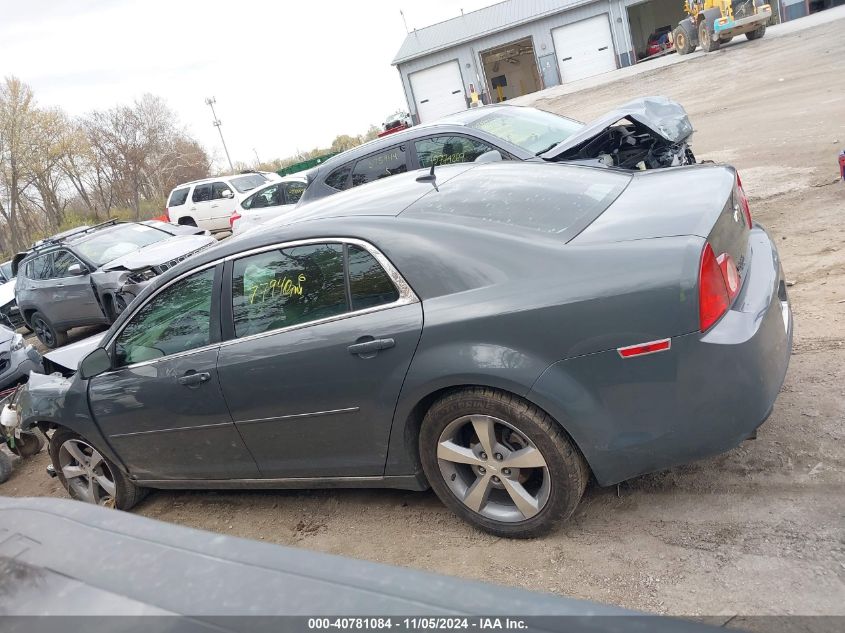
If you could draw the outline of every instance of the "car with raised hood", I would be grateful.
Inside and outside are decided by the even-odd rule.
[[[689,144],[693,129],[683,106],[665,97],[652,96],[633,100],[585,124],[573,119],[530,107],[507,105],[489,105],[471,109],[379,138],[335,156],[306,173],[308,186],[301,199],[300,205],[376,180],[421,168],[490,159],[491,152],[506,160],[579,163],[628,170],[647,170],[694,164],[696,160]]]
[[[33,376],[15,395],[15,426],[52,431],[50,452],[55,472],[72,497],[128,510],[148,488],[226,489],[346,486],[433,489],[443,502],[471,524],[500,536],[534,537],[573,513],[591,476],[604,486],[727,450],[754,436],[774,405],[789,363],[793,326],[781,264],[774,242],[752,219],[739,177],[731,166],[698,165],[644,173],[563,164],[495,162],[444,166],[397,176],[313,203],[241,239],[225,241],[155,278],[103,336],[62,360],[65,375]]]
[[[13,260],[17,278],[15,291],[19,310],[23,319],[45,346],[52,349],[65,344],[67,330],[75,327],[111,324],[149,281],[188,257],[216,243],[213,237],[206,235],[176,235],[147,224],[112,220],[92,227],[84,227],[38,242],[32,250],[21,254]]]
[[[230,218],[230,223],[233,235],[240,235],[247,231],[294,209],[297,205],[307,186],[307,179],[304,174],[293,174],[281,178],[281,180],[261,188],[244,199],[240,202]]]

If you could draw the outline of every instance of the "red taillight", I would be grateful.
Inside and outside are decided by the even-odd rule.
[[[716,259],[723,277],[724,282],[729,295],[729,299],[733,299],[739,291],[740,281],[738,272],[735,264],[731,256],[726,253],[721,253]]]
[[[740,205],[745,216],[749,229],[752,228],[752,220],[748,200],[743,188],[739,174],[737,172],[736,177],[736,186]]]
[[[231,228],[233,228],[234,222],[242,217],[236,210],[235,212],[233,212],[229,219],[230,227]]]
[[[703,332],[710,328],[728,309],[730,304],[730,299],[725,280],[722,270],[713,252],[711,245],[707,243],[703,250],[700,264],[699,281],[699,305],[700,331]]]

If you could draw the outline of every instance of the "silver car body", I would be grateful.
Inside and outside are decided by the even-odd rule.
[[[41,372],[42,368],[41,358],[37,351],[30,345],[26,343],[21,335],[4,326],[0,325],[0,390],[10,387],[28,376],[31,371]]]

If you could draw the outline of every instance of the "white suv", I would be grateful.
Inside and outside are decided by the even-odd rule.
[[[238,202],[256,188],[281,180],[277,174],[270,172],[251,172],[247,173],[203,179],[179,185],[172,191],[168,199],[166,213],[171,223],[196,226],[213,232],[230,231],[230,217],[238,206]]]

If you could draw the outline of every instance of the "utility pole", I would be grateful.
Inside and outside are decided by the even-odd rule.
[[[406,34],[409,34],[409,29],[408,31],[407,22],[404,13],[402,9],[399,10],[401,17],[402,17],[406,32]]]
[[[259,166],[261,163],[259,157],[255,148],[253,148],[253,151],[255,155],[256,161],[256,166]]]
[[[213,97],[205,99],[205,103],[210,107],[213,115],[213,125],[217,127],[226,156],[230,167],[230,171],[234,172],[233,165],[222,133],[221,122],[217,117],[214,108],[215,101],[217,100]]]

